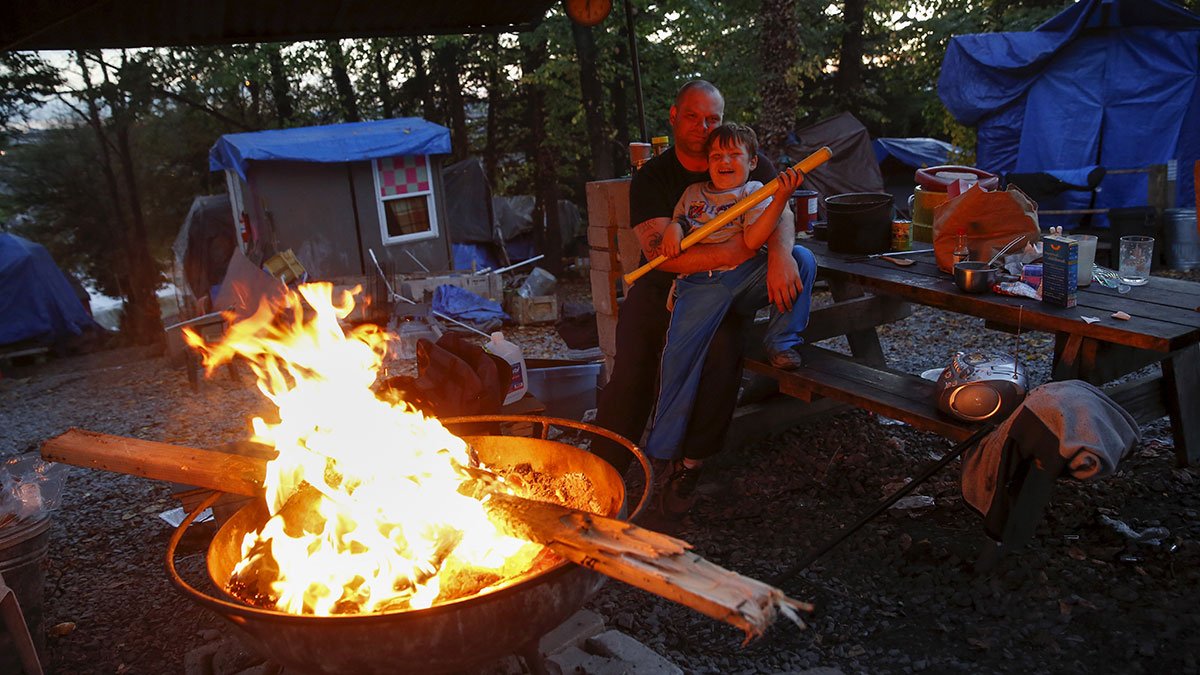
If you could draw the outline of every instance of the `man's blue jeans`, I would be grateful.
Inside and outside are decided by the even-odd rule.
[[[768,255],[760,253],[730,271],[696,273],[676,280],[676,297],[662,357],[660,390],[653,425],[646,449],[650,456],[660,459],[676,459],[684,454],[679,446],[691,415],[697,392],[701,364],[717,327],[729,309],[750,314],[769,303],[766,281]],[[789,349],[803,342],[801,335],[809,320],[812,288],[817,270],[816,258],[806,248],[795,246],[792,253],[797,264],[804,289],[789,312],[780,312],[772,303],[770,320],[764,341],[768,353]]]

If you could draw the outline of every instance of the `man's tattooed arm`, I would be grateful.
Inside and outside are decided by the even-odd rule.
[[[643,252],[649,261],[663,255],[662,249],[663,235],[661,227],[656,227],[655,221],[645,221],[634,228],[635,232],[641,244]]]

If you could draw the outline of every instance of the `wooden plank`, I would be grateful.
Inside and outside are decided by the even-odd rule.
[[[180,483],[235,494],[253,496],[261,494],[265,470],[265,459],[184,447],[139,439],[116,436],[72,428],[60,435],[41,443],[41,454],[44,460]]]
[[[1167,409],[1170,413],[1178,466],[1194,466],[1200,464],[1200,345],[1192,345],[1163,362],[1163,391]]]
[[[748,361],[746,366],[754,371],[779,379],[781,389],[792,387],[798,390],[808,389],[822,396],[906,422],[917,428],[934,432],[953,440],[961,440],[970,436],[977,426],[951,418],[937,409],[934,396],[935,384],[914,375],[869,366],[847,356],[820,347],[806,346],[801,349],[805,359],[805,366],[794,371],[783,371],[757,361]]]
[[[933,307],[1013,325],[1020,323],[1023,330],[1066,331],[1110,342],[1162,352],[1169,352],[1200,340],[1200,326],[1194,325],[1197,318],[1187,311],[1200,304],[1200,284],[1156,277],[1151,282],[1154,292],[1122,294],[1095,284],[1081,293],[1080,305],[1073,308],[1046,307],[1039,300],[988,294],[965,294],[956,289],[950,276],[937,270],[930,253],[913,256],[917,264],[902,268],[880,260],[852,261],[853,257],[829,253],[824,242],[808,242],[808,246],[817,258],[823,277],[859,285],[874,292],[887,293]],[[1101,316],[1104,320],[1113,311],[1126,311],[1134,318],[1129,321],[1103,320],[1092,325],[1080,320],[1081,315],[1093,316],[1106,310]]]
[[[873,330],[876,326],[901,320],[911,315],[911,305],[893,296],[871,295],[863,295],[812,310],[810,314],[809,322],[803,333],[805,342],[811,344],[833,337],[865,330]]]
[[[1139,424],[1145,424],[1156,420],[1168,414],[1165,404],[1162,391],[1162,378],[1155,376],[1150,376],[1104,387],[1104,392],[1115,402],[1127,411],[1135,420]]]
[[[843,331],[854,356],[864,362],[877,366],[884,366],[887,362],[881,346],[876,328],[872,326],[851,330]],[[864,291],[861,287],[834,279],[830,281],[831,293],[835,301],[840,302],[849,301],[863,296]]]

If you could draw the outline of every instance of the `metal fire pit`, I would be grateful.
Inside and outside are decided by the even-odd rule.
[[[295,673],[445,673],[478,666],[536,645],[536,640],[568,618],[599,589],[606,577],[565,561],[499,590],[426,609],[376,614],[323,617],[296,615],[247,605],[223,591],[239,556],[243,535],[257,530],[267,519],[266,505],[260,498],[243,507],[219,529],[208,549],[208,572],[220,595],[213,595],[194,588],[177,573],[174,560],[178,544],[193,519],[220,495],[216,492],[181,523],[170,540],[165,560],[173,583],[191,600],[222,615],[251,637],[263,656]],[[603,428],[570,420],[530,416],[488,415],[444,419],[445,426],[509,423],[540,425],[540,438],[495,435],[463,436],[486,464],[502,468],[527,463],[537,472],[554,475],[580,471],[591,479],[597,500],[605,505],[603,516],[625,518],[625,487],[621,476],[600,457],[566,444],[546,439],[551,426],[579,429],[620,443],[641,462],[646,479],[642,497],[628,519],[636,518],[647,502],[652,484],[649,460],[633,443]]]

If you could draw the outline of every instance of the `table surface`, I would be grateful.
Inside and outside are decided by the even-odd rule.
[[[883,259],[829,252],[826,242],[809,239],[798,242],[814,253],[823,276],[855,284],[875,292],[898,296],[917,303],[977,317],[1026,330],[1069,333],[1106,342],[1159,352],[1170,352],[1200,342],[1200,283],[1153,276],[1146,285],[1134,287],[1125,295],[1095,282],[1078,290],[1076,307],[1058,308],[1035,299],[1001,295],[996,293],[971,294],[958,290],[951,275],[938,270],[932,252],[903,256],[917,261],[914,265],[900,266]],[[1114,319],[1111,315],[1120,310],[1131,316],[1129,320]],[[1101,320],[1089,325],[1082,316],[1094,317]]]

